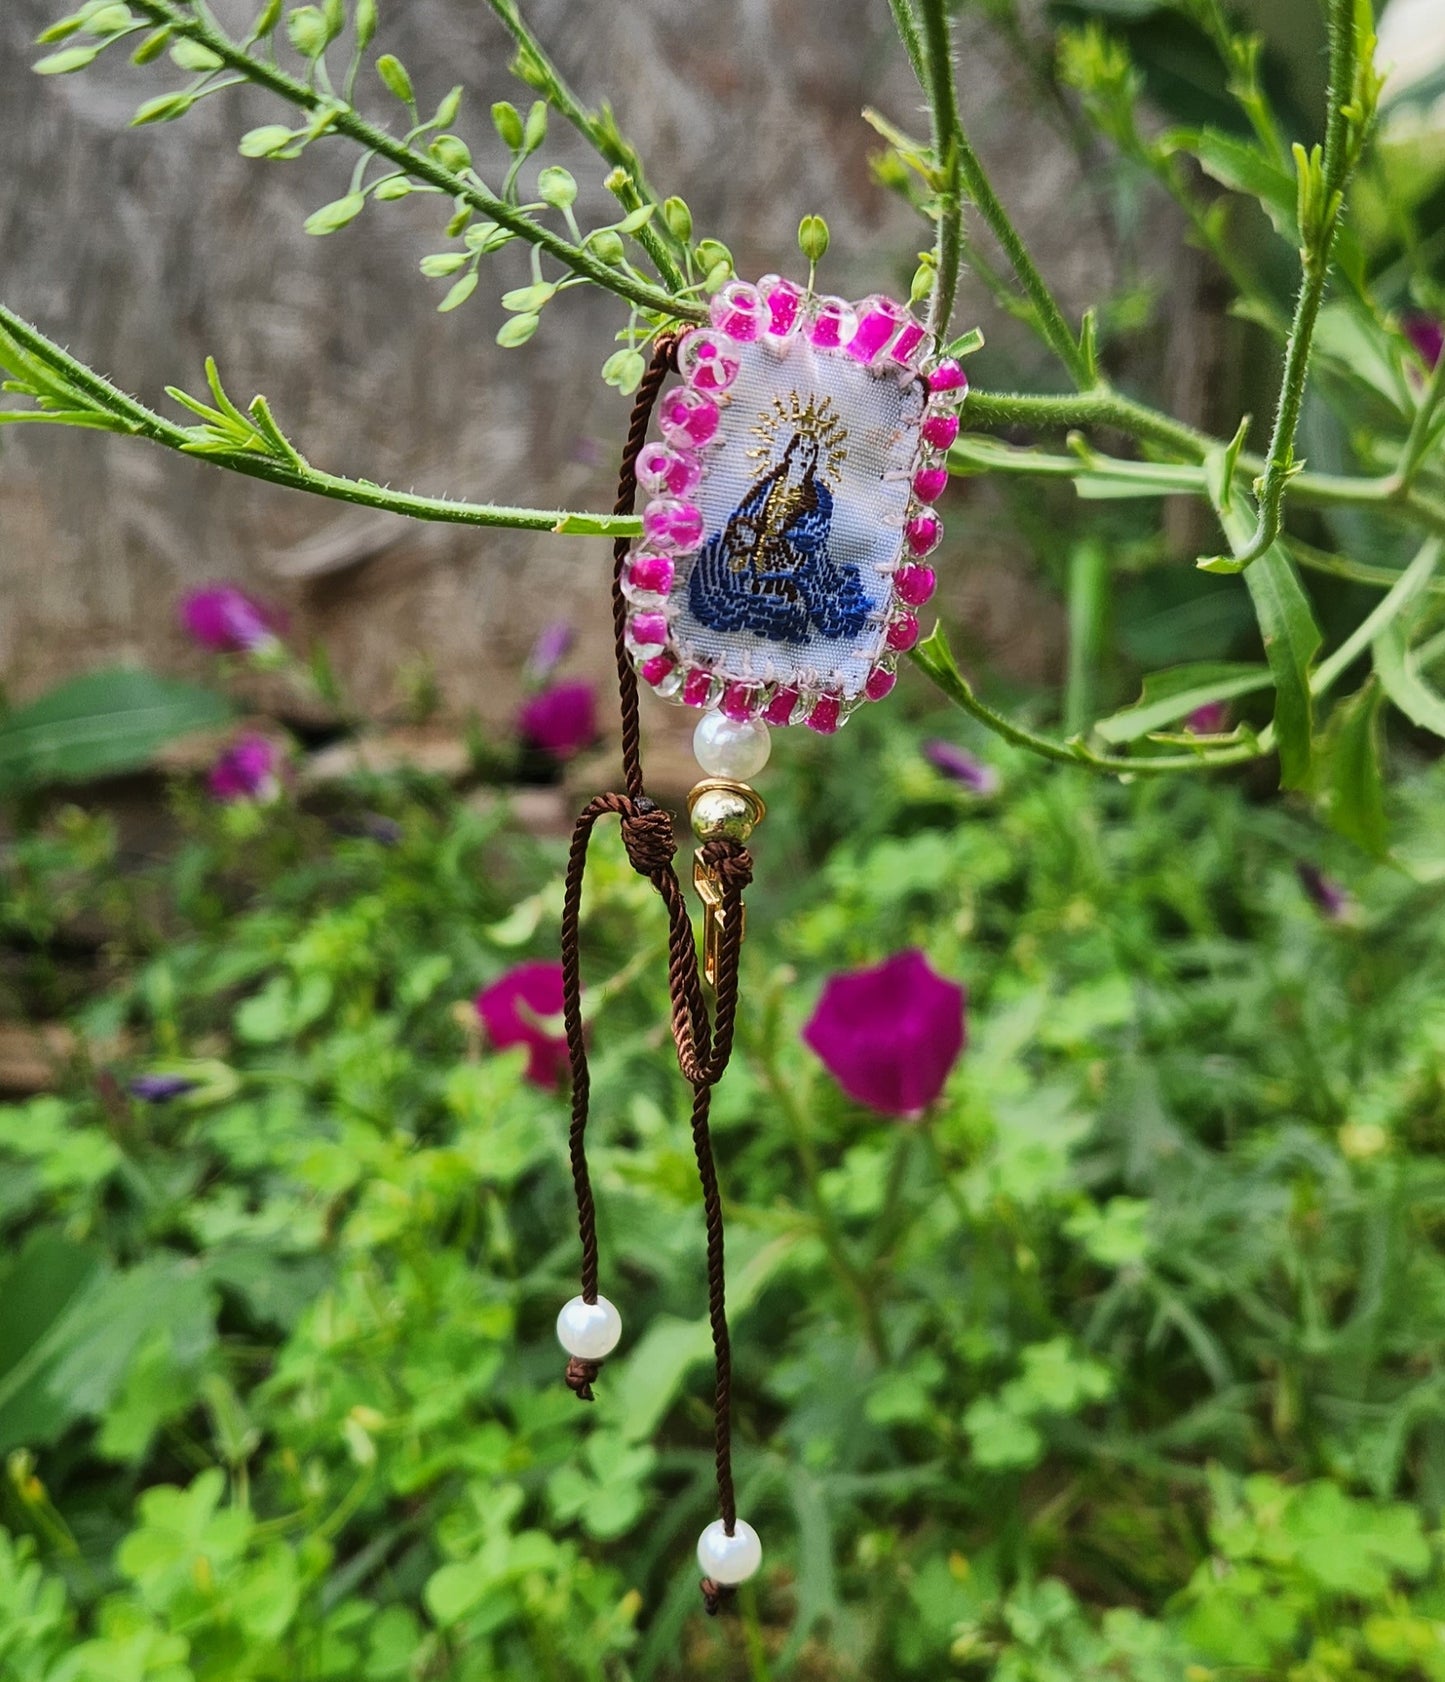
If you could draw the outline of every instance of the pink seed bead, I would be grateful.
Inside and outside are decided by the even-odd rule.
[[[640,674],[649,685],[655,686],[661,682],[675,669],[676,661],[673,656],[664,653],[649,657],[639,667]]]
[[[698,330],[689,334],[683,341],[678,353],[678,369],[692,387],[707,394],[725,391],[736,377],[740,366],[737,356],[729,352],[727,339],[707,330]]]
[[[637,458],[637,479],[642,488],[653,493],[667,492],[675,496],[685,496],[697,486],[702,476],[702,465],[696,456],[655,441],[645,445]]]
[[[967,392],[969,384],[968,377],[962,366],[956,359],[948,358],[939,362],[928,374],[928,384],[931,392]]]
[[[753,686],[737,682],[726,685],[718,708],[725,716],[738,722],[746,722],[753,718],[758,700],[758,690]]]
[[[852,306],[840,298],[828,297],[817,301],[807,332],[810,341],[821,349],[836,349],[853,337],[857,318]]]
[[[778,690],[762,716],[766,723],[777,726],[785,726],[791,723],[793,711],[800,698],[797,689],[785,687]]]
[[[901,306],[886,297],[875,296],[868,299],[860,306],[857,327],[847,346],[848,354],[863,363],[871,362],[891,338],[903,313]]]
[[[665,644],[667,640],[668,626],[666,617],[661,611],[654,611],[634,614],[630,620],[629,629],[632,640],[639,645]]]
[[[775,275],[764,276],[758,286],[767,307],[770,318],[765,331],[771,336],[784,337],[791,333],[798,322],[804,297],[803,289],[789,279]]]
[[[911,359],[926,336],[926,329],[910,316],[904,322],[890,348],[889,355],[892,360],[906,366],[912,366]]]
[[[938,545],[942,536],[942,524],[937,514],[931,509],[924,509],[907,521],[904,529],[907,548],[913,556],[921,558],[932,552]]]
[[[838,697],[826,695],[819,698],[805,720],[808,727],[819,734],[830,735],[837,731],[840,721],[840,705]]]
[[[898,674],[886,666],[879,665],[871,669],[865,682],[865,694],[870,701],[879,701],[886,697],[895,687]]]
[[[671,591],[676,569],[672,559],[664,555],[638,554],[630,562],[628,573],[628,584],[636,591],[665,596]]]
[[[920,565],[906,565],[899,568],[894,576],[894,590],[899,600],[911,607],[921,606],[931,598],[936,588],[936,574],[931,567]]]
[[[947,486],[949,478],[948,469],[939,466],[920,469],[915,475],[912,484],[913,493],[921,502],[932,503],[939,497]]]
[[[695,505],[678,499],[660,498],[648,504],[643,515],[643,535],[658,548],[673,551],[694,549],[701,540],[703,533],[703,519],[700,511]]]
[[[713,679],[711,673],[701,668],[695,668],[687,674],[683,684],[682,697],[685,704],[696,707],[705,707],[710,699]]]
[[[758,289],[743,281],[733,281],[714,296],[709,307],[709,319],[714,328],[738,342],[750,342],[757,339],[762,328],[766,312]]]
[[[886,639],[888,647],[897,652],[905,652],[913,647],[919,637],[919,625],[916,617],[910,613],[899,617],[889,624]]]
[[[659,408],[659,423],[664,436],[673,445],[681,448],[705,446],[715,435],[720,419],[718,408],[707,398],[684,387],[675,387],[663,398]]]
[[[949,448],[957,437],[960,424],[958,414],[951,412],[942,412],[926,416],[922,424],[921,433],[924,440],[930,447],[941,450]]]

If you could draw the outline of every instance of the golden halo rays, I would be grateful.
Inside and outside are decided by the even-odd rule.
[[[751,430],[752,434],[762,440],[759,446],[750,447],[745,454],[761,462],[773,459],[777,453],[779,434],[813,436],[819,445],[819,468],[836,486],[847,455],[847,429],[833,405],[833,397],[810,394],[805,402],[795,390],[786,397],[776,395]]]

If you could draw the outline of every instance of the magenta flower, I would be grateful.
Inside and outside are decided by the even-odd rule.
[[[159,1073],[138,1075],[127,1082],[127,1089],[131,1095],[144,1102],[154,1104],[163,1103],[195,1091],[201,1082],[185,1076]]]
[[[965,1021],[966,990],[936,973],[919,950],[909,949],[874,967],[831,977],[801,1037],[851,1098],[881,1113],[915,1119],[935,1101],[966,1042]]]
[[[202,646],[216,653],[253,653],[271,648],[278,642],[285,621],[278,611],[254,599],[234,585],[221,583],[209,585],[187,593],[181,600],[179,614],[183,629]]]
[[[998,772],[992,767],[953,743],[942,739],[932,739],[923,744],[923,756],[943,775],[979,796],[988,796],[997,792],[1000,784]]]
[[[529,1049],[526,1078],[538,1086],[557,1088],[569,1066],[565,1036],[546,1032],[541,1021],[561,1015],[563,1008],[562,968],[559,963],[535,960],[518,965],[476,995],[475,1007],[492,1045],[500,1051],[521,1044]]]
[[[569,759],[590,745],[598,735],[596,697],[594,686],[586,681],[574,680],[555,684],[526,700],[517,714],[517,729],[524,740],[559,761]]]
[[[240,736],[227,747],[209,772],[208,785],[212,796],[220,802],[230,804],[246,801],[264,803],[277,799],[281,791],[282,754],[276,743],[259,734],[247,733]]]
[[[1407,337],[1428,368],[1434,370],[1445,350],[1445,324],[1438,319],[1422,312],[1410,312],[1404,316],[1402,324]]]
[[[1221,734],[1229,728],[1230,710],[1228,702],[1221,700],[1203,704],[1192,711],[1186,719],[1186,728],[1191,734],[1202,735]]]

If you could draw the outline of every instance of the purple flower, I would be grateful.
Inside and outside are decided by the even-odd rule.
[[[173,1074],[149,1074],[135,1077],[127,1082],[127,1090],[134,1097],[148,1103],[159,1104],[196,1090],[200,1083],[187,1077]]]
[[[564,621],[555,621],[545,627],[538,635],[527,661],[526,672],[529,682],[544,685],[574,646],[575,634],[570,624]]]
[[[996,770],[955,744],[942,739],[931,739],[923,744],[923,756],[942,774],[980,796],[988,796],[997,793],[1001,780]]]
[[[1203,704],[1192,711],[1186,719],[1186,728],[1190,733],[1198,735],[1211,735],[1224,733],[1229,727],[1230,709],[1227,701],[1220,700]]]
[[[555,684],[526,700],[517,714],[518,733],[531,745],[544,751],[557,761],[566,760],[592,744],[598,733],[595,689],[591,683],[575,680]]]
[[[281,791],[280,773],[282,766],[281,752],[275,743],[260,734],[248,733],[240,736],[224,751],[209,773],[208,784],[212,796],[220,802],[229,804],[243,801],[268,802],[277,798]]]
[[[1296,875],[1305,894],[1328,921],[1347,922],[1353,914],[1355,902],[1347,889],[1312,864],[1300,860],[1296,865]]]
[[[1408,339],[1427,366],[1433,370],[1445,351],[1445,323],[1426,313],[1416,311],[1405,314],[1402,324]]]
[[[498,1051],[522,1044],[529,1049],[526,1078],[538,1086],[557,1088],[569,1066],[565,1036],[547,1033],[539,1020],[558,1016],[563,1012],[563,981],[561,964],[534,959],[513,968],[477,995],[474,1006],[492,1044]]]
[[[966,1041],[965,1022],[966,990],[936,973],[919,950],[910,948],[875,967],[830,977],[801,1037],[852,1099],[885,1114],[908,1118],[918,1117],[938,1096]]]
[[[268,649],[277,644],[279,632],[284,628],[284,619],[278,611],[254,599],[232,584],[212,584],[187,593],[181,600],[179,614],[184,630],[202,646],[216,653],[252,653]]]

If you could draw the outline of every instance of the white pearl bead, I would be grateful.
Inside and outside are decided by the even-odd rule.
[[[704,1576],[721,1585],[738,1584],[752,1577],[760,1568],[762,1553],[760,1540],[754,1529],[741,1519],[736,1522],[733,1536],[727,1535],[723,1520],[714,1520],[702,1533],[697,1544],[697,1559]]]
[[[746,782],[764,768],[770,755],[770,735],[767,725],[760,720],[734,720],[716,710],[703,715],[696,728],[693,745],[695,759],[709,776]]]
[[[612,1303],[600,1294],[595,1303],[588,1304],[579,1294],[564,1305],[557,1318],[557,1335],[560,1343],[569,1355],[586,1360],[602,1360],[614,1350],[620,1340],[622,1329],[620,1315]]]

